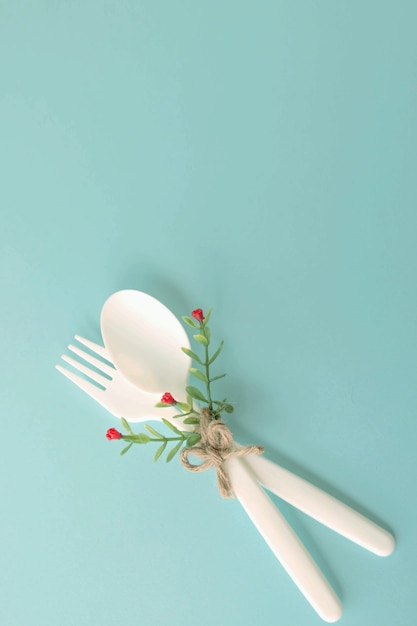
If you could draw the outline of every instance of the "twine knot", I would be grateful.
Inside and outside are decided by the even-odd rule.
[[[227,474],[224,468],[224,463],[227,459],[254,454],[261,454],[265,449],[261,446],[236,447],[234,443],[232,433],[223,421],[214,419],[212,413],[207,407],[201,410],[200,423],[200,431],[201,439],[198,444],[190,448],[184,448],[181,452],[180,459],[183,466],[188,470],[194,472],[199,472],[204,471],[212,467],[216,468],[217,482],[219,491],[222,497],[227,498],[234,497],[231,483]],[[202,459],[202,463],[196,465],[189,462],[188,458],[190,454]]]

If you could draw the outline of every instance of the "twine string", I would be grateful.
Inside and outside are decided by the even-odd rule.
[[[180,459],[183,467],[192,472],[202,472],[214,467],[216,471],[218,488],[220,493],[223,498],[230,498],[234,497],[232,486],[228,476],[224,468],[224,462],[228,459],[263,453],[264,449],[262,446],[255,446],[237,447],[234,443],[232,433],[224,422],[219,419],[214,419],[212,413],[207,407],[201,410],[200,421],[200,431],[201,439],[197,445],[189,448],[183,448],[180,455]],[[188,459],[189,455],[194,455],[203,462],[199,464],[190,463]]]

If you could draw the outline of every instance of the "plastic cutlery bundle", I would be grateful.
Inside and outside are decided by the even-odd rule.
[[[117,418],[123,417],[130,423],[164,419],[185,431],[192,431],[193,427],[174,415],[178,412],[173,405],[162,409],[155,407],[166,388],[179,397],[187,384],[191,358],[180,347],[190,352],[188,337],[179,321],[169,309],[150,295],[135,290],[125,290],[113,294],[104,304],[101,315],[101,329],[104,347],[76,335],[77,342],[88,348],[88,352],[73,344],[68,348],[77,358],[62,355],[63,360],[84,376],[58,364],[56,368]],[[395,549],[395,540],[389,532],[337,499],[302,478],[260,455],[251,455],[243,458],[228,458],[222,464],[235,495],[271,549],[294,582],[322,619],[328,622],[336,622],[342,616],[342,606],[336,594],[298,537],[266,493],[265,488],[321,523],[380,557],[389,555]]]

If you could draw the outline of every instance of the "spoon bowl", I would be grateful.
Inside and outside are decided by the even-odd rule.
[[[179,400],[183,400],[188,378],[188,370],[192,361],[179,347],[190,347],[188,336],[179,321],[172,312],[159,301],[148,294],[134,290],[122,290],[109,297],[103,307],[101,314],[101,329],[103,340],[112,361],[123,376],[131,383],[147,393],[162,393],[168,391]]]

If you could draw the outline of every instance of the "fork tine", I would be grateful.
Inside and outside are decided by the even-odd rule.
[[[105,388],[106,388],[109,383],[109,379],[102,376],[84,365],[78,361],[70,357],[65,354],[63,354],[61,358],[72,366],[76,369],[84,374]]]
[[[100,360],[94,357],[86,352],[75,346],[70,344],[67,348],[95,367],[111,378],[115,375],[115,369],[104,363]]]
[[[91,341],[79,335],[75,335],[75,339],[82,344],[103,358],[110,362],[109,356],[106,349],[102,346]]]
[[[68,370],[60,365],[55,365],[56,369],[70,380],[85,392],[97,401],[101,403],[101,398],[103,391],[91,383],[82,378],[76,374]]]

